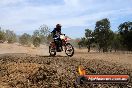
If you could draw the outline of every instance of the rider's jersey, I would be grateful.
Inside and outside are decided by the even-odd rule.
[[[56,36],[61,34],[61,29],[54,28],[53,32],[52,30],[53,36],[53,38],[56,37]]]

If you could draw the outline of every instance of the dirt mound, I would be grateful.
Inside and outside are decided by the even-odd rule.
[[[60,84],[58,82],[57,71],[50,68],[42,67],[38,68],[37,70],[30,74],[28,78],[29,80],[32,84],[35,84],[39,87],[43,87],[41,86],[48,87],[56,87]]]
[[[78,71],[78,67],[79,65],[83,65],[86,69],[86,73],[89,74],[130,74],[131,78],[132,76],[132,69],[129,69],[122,65],[115,63],[111,62],[111,63],[106,61],[100,60],[95,60],[79,58],[74,58],[60,56],[56,57],[40,56],[36,56],[25,54],[3,54],[5,55],[0,55],[0,80],[0,87],[9,88],[15,88],[13,87],[20,88],[76,88],[74,87],[83,88],[119,88],[123,87],[130,88],[132,87],[132,82],[131,82],[128,84],[122,85],[124,84],[98,84],[84,85],[80,86],[75,84],[75,81],[78,76],[79,76]]]

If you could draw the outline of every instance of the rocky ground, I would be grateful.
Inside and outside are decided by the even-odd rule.
[[[132,86],[132,82],[131,82],[128,84],[122,85],[124,84],[100,84],[94,85],[96,84],[77,86],[75,85],[75,81],[76,79],[79,75],[78,71],[78,67],[79,65],[83,65],[86,68],[87,74],[130,74],[132,77],[132,70],[127,68],[125,68],[125,66],[114,63],[106,62],[108,61],[98,60],[88,60],[81,58],[79,59],[60,56],[55,57],[41,56],[36,56],[25,54],[3,54],[5,55],[0,55],[0,78],[1,80],[0,84],[1,88],[76,88],[74,87],[83,88],[81,87],[88,88],[131,88]]]
[[[87,75],[88,74],[130,74],[130,77],[132,77],[132,66],[131,64],[132,54],[109,53],[98,53],[94,52],[90,53],[80,52],[76,51],[74,56],[72,57],[68,57],[64,55],[59,55],[55,57],[51,57],[47,55],[40,55],[21,53],[12,53],[0,54],[0,88],[132,88],[132,81],[129,82],[131,83],[125,84],[94,84],[80,85],[76,85],[76,79],[79,77],[78,68],[81,64],[85,67]]]

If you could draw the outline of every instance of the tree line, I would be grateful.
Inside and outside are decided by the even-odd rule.
[[[85,29],[85,36],[80,39],[76,39],[78,40],[75,42],[75,40],[71,41],[74,46],[78,46],[77,45],[76,43],[78,43],[80,49],[82,47],[86,47],[88,48],[88,52],[90,52],[91,46],[93,49],[93,47],[99,50],[100,51],[106,52],[114,50],[115,51],[121,50],[122,51],[132,51],[132,22],[126,22],[122,23],[118,26],[118,30],[117,32],[113,32],[111,29],[111,27],[109,19],[105,18],[96,22],[94,30],[89,29]],[[48,44],[52,39],[52,35],[51,35],[49,27],[46,25],[41,25],[38,29],[34,31],[32,35],[25,33],[24,33],[21,35],[16,35],[13,31],[9,30],[2,29],[0,26],[0,43],[2,43],[6,41],[8,43],[13,43],[18,42],[22,45],[30,46],[32,43],[35,47],[39,47],[41,43],[42,44]]]
[[[9,43],[13,43],[18,42],[22,45],[31,46],[32,43],[35,47],[39,47],[41,43],[42,44],[46,44],[50,42],[48,41],[51,41],[52,37],[51,36],[49,27],[47,25],[43,25],[38,28],[38,29],[34,31],[32,35],[28,34],[29,33],[24,33],[21,35],[16,35],[13,31],[9,30],[2,29],[0,26],[0,42],[2,43],[6,42]]]
[[[111,29],[111,27],[109,19],[105,18],[104,19],[97,21],[95,25],[95,29],[93,29],[95,30],[85,29],[85,37],[81,38],[82,39],[78,42],[79,48],[83,47],[87,47],[88,48],[88,52],[90,52],[90,48],[93,47],[95,47],[100,51],[106,52],[114,50],[116,52],[117,50],[126,51],[132,51],[132,22],[126,22],[122,23],[118,26],[118,30],[117,32],[113,32]]]

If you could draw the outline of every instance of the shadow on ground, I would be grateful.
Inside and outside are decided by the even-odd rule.
[[[68,56],[56,55],[56,56],[44,55],[38,55],[36,56],[43,57],[68,57]]]

